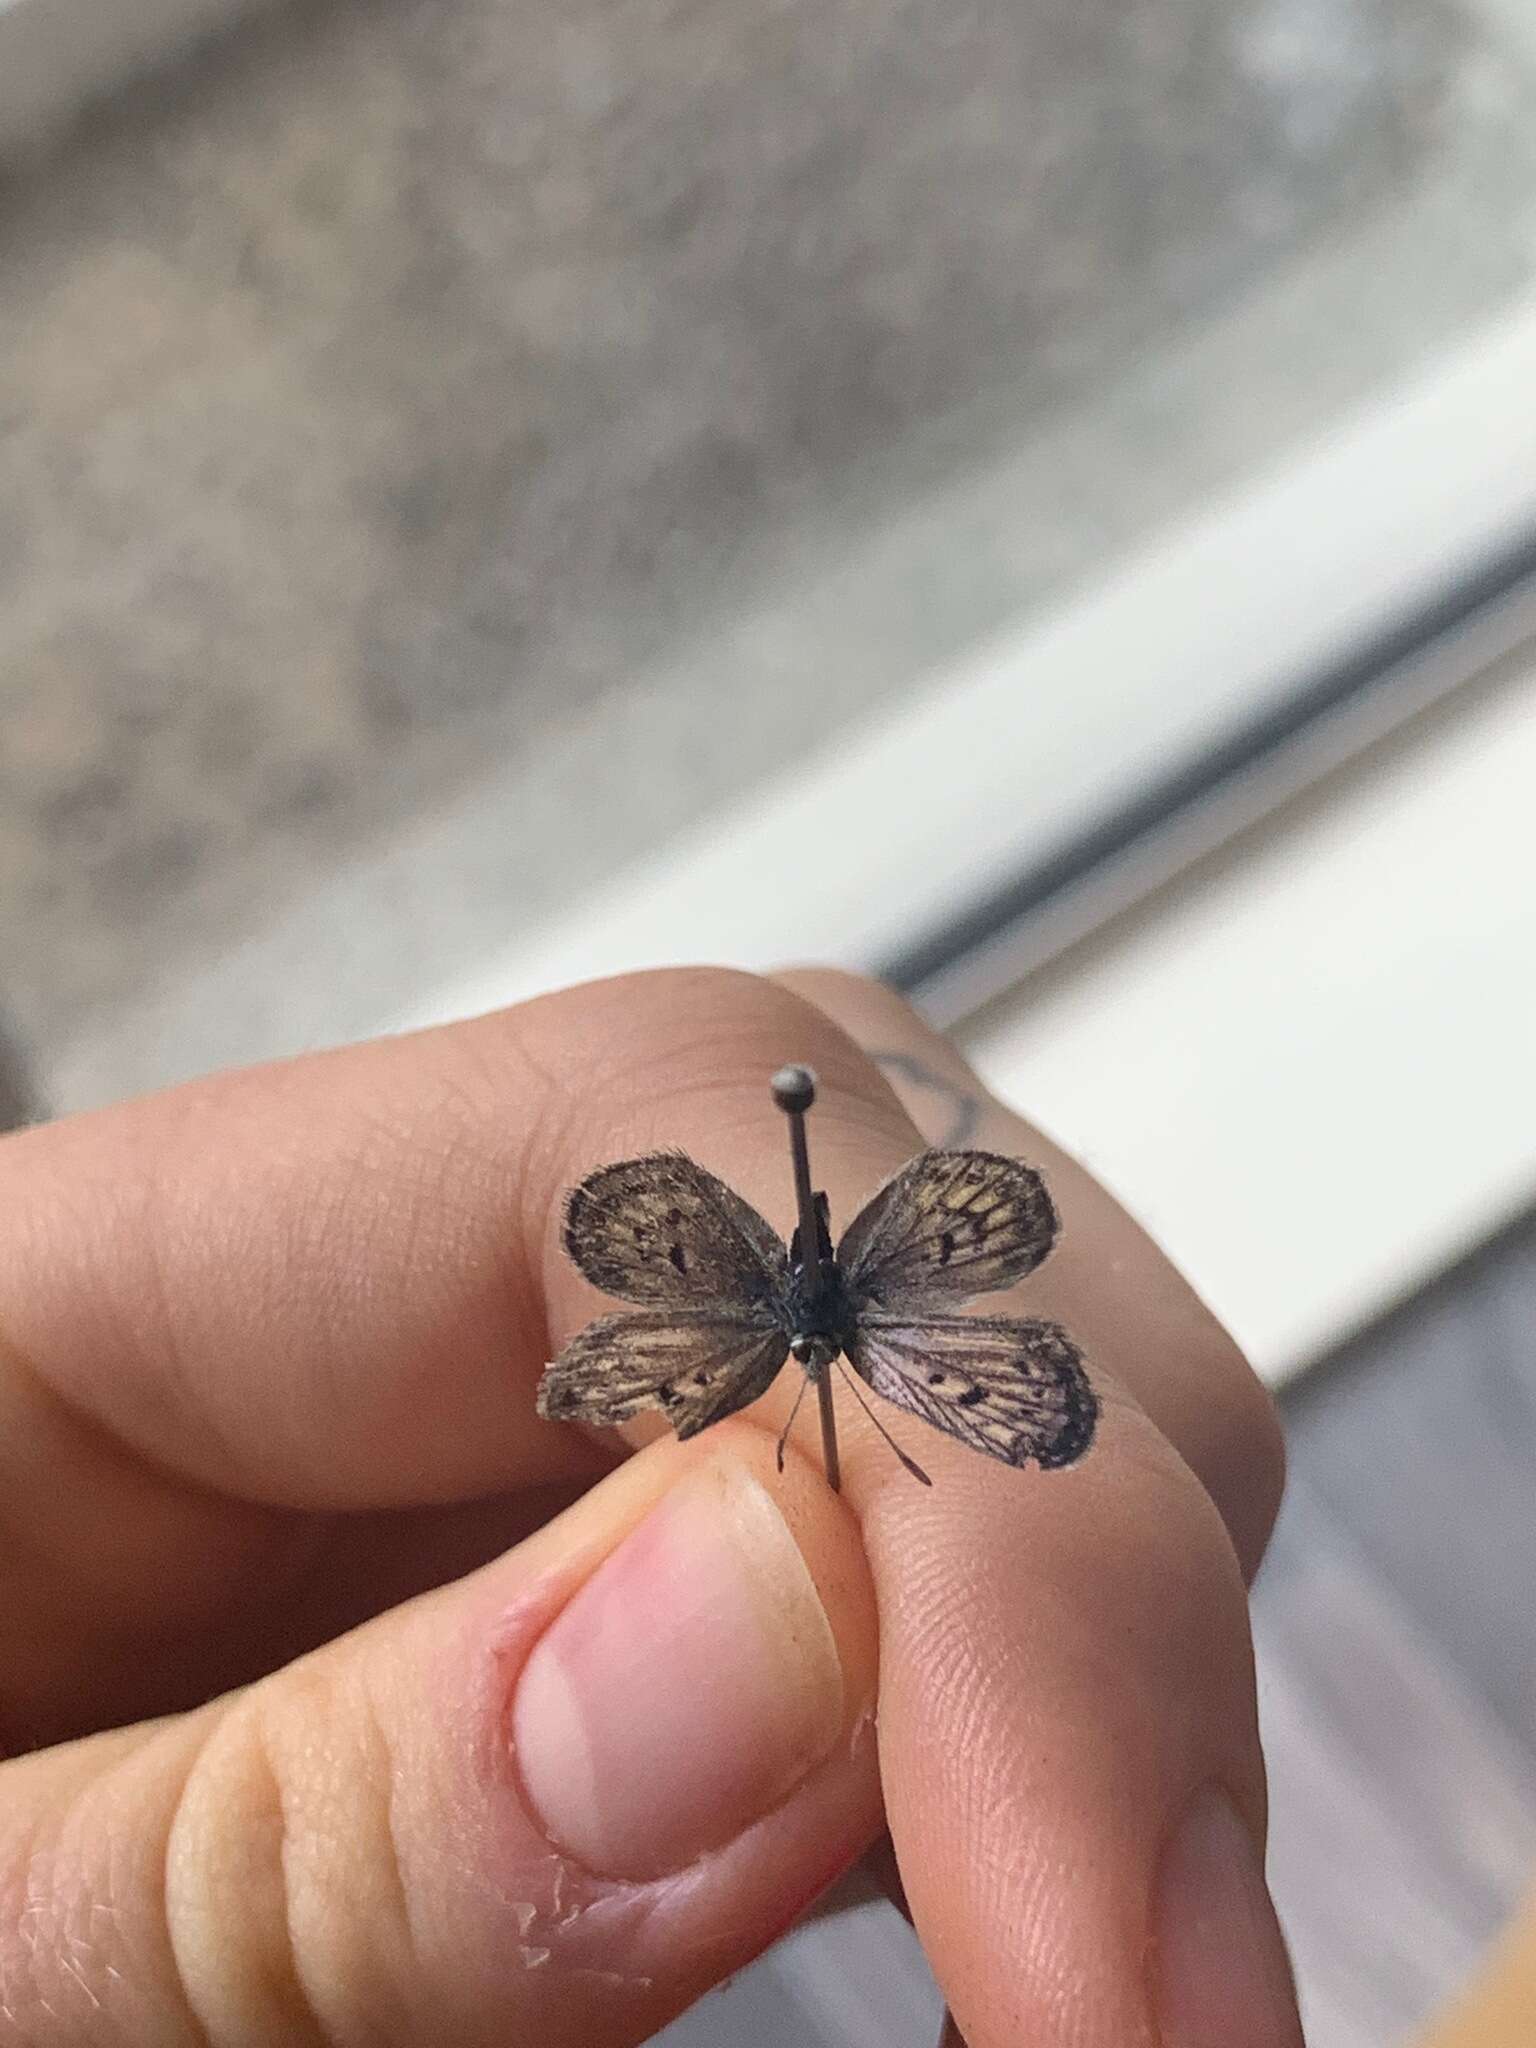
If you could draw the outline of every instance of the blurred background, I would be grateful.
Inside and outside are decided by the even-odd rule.
[[[106,1100],[210,1067],[462,1013],[613,968],[679,959],[829,959],[887,974],[953,1032],[992,1083],[1092,1163],[1184,1265],[1287,1401],[1295,1480],[1255,1604],[1274,1802],[1273,1873],[1316,2048],[1397,2048],[1468,1982],[1536,1871],[1536,805],[1536,11],[1516,0],[680,0],[312,0],[0,0],[0,1110],[9,1122]],[[668,2034],[671,2044],[928,2044],[938,2000],[896,1916],[869,1903],[808,1927]]]

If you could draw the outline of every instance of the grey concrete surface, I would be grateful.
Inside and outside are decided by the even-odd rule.
[[[253,23],[90,119],[50,162],[12,171],[0,196],[0,914],[5,998],[35,1064],[84,1031],[110,1042],[120,1010],[308,901],[317,882],[471,794],[488,763],[518,763],[535,798],[497,821],[507,850],[487,927],[545,913],[645,840],[747,787],[763,762],[762,718],[737,721],[764,640],[799,647],[780,722],[789,751],[910,685],[929,661],[1036,598],[1512,289],[1529,265],[1531,79],[1456,8],[1439,0],[1160,0],[1154,6],[785,0],[746,12],[662,0],[541,12],[485,0],[334,0]],[[868,559],[927,506],[922,549],[844,599],[869,642],[833,664],[814,620],[829,566]],[[666,701],[661,746],[586,774],[602,712],[646,678]],[[431,933],[395,930],[377,900],[378,974],[431,975]],[[1362,288],[1357,243],[1380,245],[1385,292]]]

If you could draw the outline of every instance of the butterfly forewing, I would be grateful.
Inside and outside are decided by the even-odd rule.
[[[768,1223],[726,1184],[680,1153],[657,1153],[599,1169],[573,1189],[566,1206],[563,1244],[580,1271],[600,1290],[628,1301],[753,1314],[760,1305],[782,1300],[787,1274],[786,1250]]]
[[[848,1354],[853,1367],[877,1393],[961,1441],[1011,1465],[1063,1466],[1078,1458],[1091,1443],[1099,1409],[1076,1344],[1060,1326],[1048,1321],[996,1317],[893,1315],[870,1312],[862,1315]]]
[[[615,1425],[648,1408],[659,1409],[684,1439],[757,1399],[772,1383],[788,1354],[788,1336],[774,1319],[669,1309],[602,1316],[578,1334],[545,1373],[537,1395],[538,1412],[545,1418]]]
[[[1007,1287],[1036,1267],[1050,1251],[1059,1229],[1055,1210],[1038,1172],[1016,1160],[987,1152],[931,1150],[915,1157],[878,1192],[851,1223],[838,1248],[838,1261],[855,1302],[894,1312],[956,1305],[973,1296]]]

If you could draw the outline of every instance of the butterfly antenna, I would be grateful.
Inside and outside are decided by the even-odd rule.
[[[791,1064],[777,1071],[770,1084],[775,1102],[788,1117],[798,1216],[801,1265],[813,1303],[828,1284],[809,1166],[805,1116],[815,1101],[816,1077],[806,1065]],[[840,1490],[840,1467],[831,1376],[825,1366],[815,1373],[827,1483],[834,1492]]]
[[[784,1469],[786,1444],[796,1419],[807,1388],[809,1384],[809,1376],[803,1376],[788,1418],[778,1441],[776,1453],[777,1469],[781,1475]]]
[[[839,1360],[838,1368],[859,1404],[904,1468],[925,1486],[931,1487],[933,1483],[930,1477],[917,1462],[902,1450],[863,1394],[855,1378]]]

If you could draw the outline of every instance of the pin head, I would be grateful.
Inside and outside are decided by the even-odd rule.
[[[789,1114],[805,1114],[815,1101],[816,1081],[813,1073],[806,1065],[790,1064],[780,1069],[773,1077],[770,1085],[774,1100],[781,1109]]]

